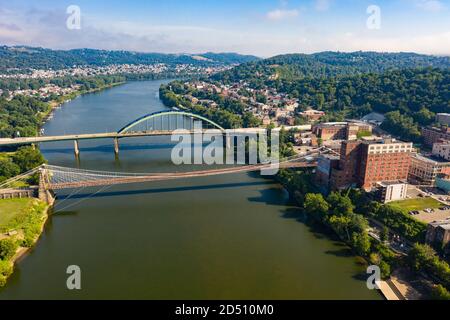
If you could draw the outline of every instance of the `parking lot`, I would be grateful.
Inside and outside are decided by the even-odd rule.
[[[419,211],[419,214],[413,215],[413,217],[421,221],[428,223],[435,221],[450,219],[450,209],[445,210],[439,209],[430,209],[433,211],[429,212],[423,211]]]
[[[408,211],[410,215],[417,219],[426,223],[441,220],[450,219],[450,207],[448,203],[449,196],[442,192],[436,188],[424,187],[418,188],[409,184],[407,194],[407,199],[401,201],[390,203]]]

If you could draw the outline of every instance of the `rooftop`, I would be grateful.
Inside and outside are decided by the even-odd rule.
[[[378,183],[378,185],[383,186],[397,185],[401,184],[403,185],[408,183],[404,180],[398,180],[396,181],[383,181]]]
[[[432,156],[427,156],[420,154],[417,153],[413,155],[415,158],[421,161],[437,164],[448,163],[450,164],[450,162],[449,161],[439,157],[431,155]]]
[[[436,227],[440,227],[446,230],[450,230],[450,220],[442,220],[440,221],[434,221],[430,223],[430,225]]]

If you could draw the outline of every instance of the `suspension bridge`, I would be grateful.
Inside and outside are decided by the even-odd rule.
[[[190,171],[170,172],[135,173],[125,172],[116,172],[92,170],[73,168],[44,164],[25,173],[10,179],[0,184],[0,192],[13,192],[18,193],[20,189],[10,188],[16,182],[27,178],[39,173],[39,184],[38,188],[34,187],[33,190],[37,191],[39,199],[48,203],[54,203],[54,190],[84,188],[89,187],[108,186],[124,184],[181,179],[238,173],[256,171],[277,168],[295,168],[316,167],[315,159],[321,154],[330,152],[328,148],[321,147],[304,154],[287,158],[275,163],[262,163],[250,165],[240,165],[222,168]]]

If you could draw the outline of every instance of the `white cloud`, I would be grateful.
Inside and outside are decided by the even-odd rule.
[[[291,18],[297,17],[299,15],[299,11],[296,9],[290,9],[292,10],[286,9],[277,9],[272,11],[271,11],[266,14],[266,18],[272,21],[277,21],[286,19]]]
[[[63,49],[80,48],[84,47],[113,50],[127,50],[149,52],[182,53],[180,52],[197,53],[209,51],[220,52],[236,52],[267,57],[283,53],[309,53],[328,50],[351,51],[363,50],[380,51],[412,51],[420,53],[441,54],[450,54],[450,32],[440,32],[421,30],[404,33],[360,31],[348,29],[340,30],[309,28],[299,28],[290,33],[291,26],[287,27],[280,24],[278,30],[270,26],[265,29],[226,28],[208,27],[193,25],[155,25],[133,21],[110,21],[83,15],[81,30],[68,30],[65,23],[66,17],[65,12],[53,11],[21,11],[7,12],[0,10],[0,44],[38,46]]]
[[[437,0],[417,0],[416,2],[416,6],[426,11],[433,12],[438,12],[442,11],[445,7],[443,3],[441,1]]]
[[[325,11],[329,9],[331,4],[331,0],[316,0],[315,3],[315,9],[318,11]]]

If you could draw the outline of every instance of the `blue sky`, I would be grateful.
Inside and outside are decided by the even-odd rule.
[[[209,0],[149,0],[145,1],[93,0],[28,0],[8,1],[0,0],[0,44],[39,46],[62,49],[87,47],[91,48],[153,52],[196,53],[208,51],[253,54],[264,57],[285,53],[301,52],[308,53],[328,50],[339,51],[372,50],[377,51],[410,51],[434,54],[450,54],[450,0],[229,0],[225,1]],[[81,11],[81,30],[71,30],[66,27],[67,14],[66,10],[69,5],[77,5]],[[369,29],[366,24],[369,17],[367,9],[371,4],[380,8],[380,29]]]

